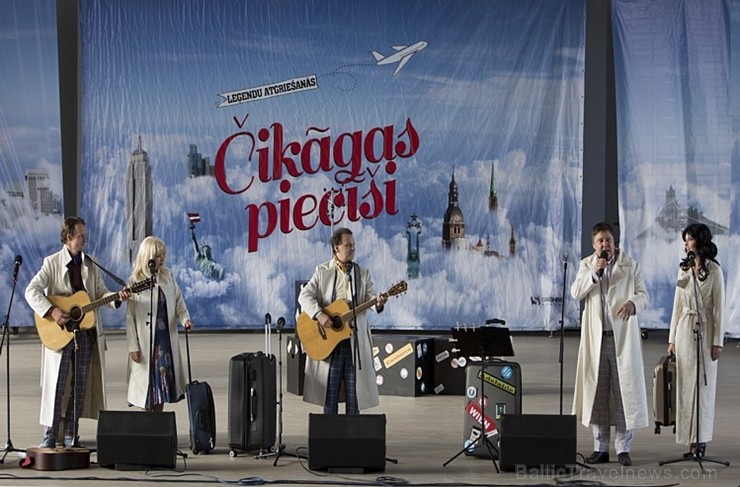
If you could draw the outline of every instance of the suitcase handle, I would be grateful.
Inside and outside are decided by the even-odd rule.
[[[254,423],[256,419],[257,396],[254,386],[250,390],[250,423]]]
[[[186,351],[188,370],[188,383],[192,383],[191,363],[190,356],[189,344],[188,333],[188,328],[184,327],[185,331]]]

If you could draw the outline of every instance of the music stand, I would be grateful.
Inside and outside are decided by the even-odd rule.
[[[499,473],[499,468],[496,461],[499,455],[498,449],[486,435],[485,416],[484,378],[486,375],[486,364],[489,357],[510,357],[515,355],[513,349],[509,329],[502,327],[484,327],[459,330],[457,327],[452,329],[453,342],[456,342],[455,351],[459,354],[465,356],[480,356],[481,360],[480,382],[478,397],[481,409],[481,425],[482,433],[472,444],[463,446],[463,448],[442,465],[446,466],[465,451],[476,447],[476,443],[481,442],[488,451],[497,473]]]

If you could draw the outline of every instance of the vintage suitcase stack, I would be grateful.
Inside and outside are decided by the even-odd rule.
[[[466,370],[466,384],[463,444],[466,448],[464,454],[481,457],[491,457],[482,441],[476,441],[483,434],[484,424],[486,433],[493,446],[498,446],[498,423],[504,414],[520,414],[522,410],[522,378],[520,365],[516,362],[487,359],[483,368],[480,361],[468,363]],[[481,378],[483,382],[483,390],[480,394]]]
[[[465,392],[465,367],[467,363],[467,358],[463,356],[458,356],[453,349],[455,345],[450,336],[434,337],[434,370],[433,374],[434,380],[434,393],[440,395],[463,395]]]
[[[653,392],[653,409],[655,421],[655,434],[660,434],[661,430],[661,426],[672,426],[675,434],[675,417],[676,395],[675,383],[676,377],[676,369],[675,356],[670,355],[661,357],[656,366],[654,371]]]
[[[434,338],[393,335],[380,335],[372,337],[374,348],[377,352],[372,365],[375,369],[379,394],[384,395],[407,396],[413,397],[433,393],[434,381]]]
[[[207,382],[192,381],[188,329],[185,330],[188,368],[188,383],[186,387],[186,394],[190,424],[190,447],[193,453],[197,455],[201,452],[209,453],[215,448],[216,440],[216,417],[212,389]]]

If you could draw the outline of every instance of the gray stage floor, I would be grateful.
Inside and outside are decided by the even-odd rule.
[[[194,378],[209,382],[214,391],[218,429],[217,448],[213,454],[189,455],[186,460],[178,459],[177,471],[118,471],[92,465],[87,469],[47,472],[19,468],[17,451],[9,453],[0,469],[0,485],[127,485],[144,482],[171,483],[248,483],[246,479],[261,479],[254,483],[310,483],[316,485],[346,484],[357,481],[371,485],[382,475],[386,483],[403,481],[418,485],[462,483],[493,485],[555,485],[558,481],[597,482],[607,485],[627,485],[738,486],[739,480],[740,450],[738,416],[740,350],[734,341],[726,346],[720,365],[714,441],[708,445],[707,453],[731,462],[729,467],[706,463],[704,473],[694,461],[660,466],[657,462],[679,457],[686,448],[677,444],[670,429],[656,436],[651,426],[637,432],[632,451],[633,466],[625,468],[614,462],[561,479],[535,472],[496,473],[492,461],[461,455],[444,468],[442,464],[462,448],[464,398],[460,396],[381,397],[381,406],[365,412],[387,415],[387,456],[398,460],[398,464],[388,463],[383,473],[340,475],[308,471],[307,461],[291,456],[282,456],[274,467],[274,458],[257,459],[243,453],[232,459],[229,455],[227,432],[227,382],[229,357],[244,351],[257,351],[264,347],[263,335],[250,333],[195,333],[190,339]],[[11,417],[10,437],[15,448],[35,447],[42,437],[39,423],[39,367],[41,346],[35,333],[22,332],[11,337],[10,363]],[[560,401],[559,338],[536,334],[514,335],[515,360],[521,364],[523,377],[523,413],[558,414]],[[288,452],[306,454],[309,412],[320,413],[319,408],[304,403],[300,397],[285,391],[283,397],[283,440]],[[109,410],[126,410],[125,391],[125,336],[118,331],[108,335],[107,369]],[[578,339],[576,332],[568,332],[565,339],[564,410],[570,412]],[[646,382],[651,385],[653,366],[665,351],[665,333],[653,332],[644,344]],[[187,404],[183,401],[166,409],[176,413],[179,447],[189,454]],[[7,440],[5,377],[6,352],[3,346],[0,367],[0,443]],[[88,447],[96,447],[97,421],[81,420],[81,441]],[[588,456],[593,448],[590,430],[578,425],[578,452]],[[277,337],[273,334],[273,351],[277,352]]]

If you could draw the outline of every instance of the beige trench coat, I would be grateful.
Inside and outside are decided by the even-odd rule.
[[[637,314],[646,308],[649,298],[638,264],[620,251],[615,262],[610,281],[609,294],[609,308],[612,318],[618,370],[622,400],[627,430],[632,430],[648,426],[649,422],[642,353],[641,333],[636,314],[623,322],[615,312],[628,300],[633,301]],[[572,297],[577,300],[585,299],[581,328],[581,338],[577,365],[573,407],[573,412],[584,426],[590,426],[598,380],[598,374],[603,326],[601,314],[601,300],[599,283],[592,280],[597,255],[593,254],[581,260],[577,276],[571,287]]]
[[[375,375],[372,353],[372,339],[367,317],[367,311],[357,315],[357,324],[358,332],[352,335],[352,347],[355,340],[359,340],[358,347],[360,355],[362,369],[357,371],[357,380],[356,384],[359,408],[361,411],[379,405],[379,395]],[[332,297],[336,268],[333,260],[317,266],[311,279],[303,288],[299,296],[299,302],[303,311],[313,317],[323,308],[332,303]],[[319,361],[314,360],[307,357],[305,366],[304,401],[324,407],[330,364],[330,359]],[[375,296],[369,270],[355,266],[360,270],[360,282],[353,281],[358,304],[364,303]],[[359,364],[355,364],[356,370]]]

